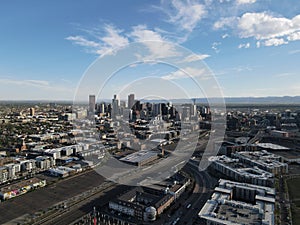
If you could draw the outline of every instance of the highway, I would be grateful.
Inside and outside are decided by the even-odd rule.
[[[198,214],[201,209],[205,203],[210,197],[213,192],[214,188],[218,181],[217,179],[209,175],[208,170],[202,171],[199,170],[199,160],[191,160],[184,166],[183,170],[189,173],[194,178],[195,182],[195,186],[191,195],[185,200],[182,196],[176,204],[181,205],[178,209],[172,216],[168,218],[166,214],[162,215],[162,219],[153,224],[157,225],[161,225],[162,222],[167,225],[171,225],[176,221],[178,222],[175,224],[185,224],[190,225],[197,224],[198,218]],[[207,139],[203,139],[199,141],[199,146],[200,150],[204,150],[207,143]],[[187,209],[187,206],[190,204],[192,205]],[[186,147],[187,148],[191,147],[188,144]]]
[[[188,163],[184,169],[194,177],[195,181],[195,186],[192,194],[186,200],[180,199],[178,204],[182,205],[167,221],[165,224],[170,225],[178,218],[181,219],[176,223],[181,224],[185,224],[189,225],[196,224],[195,221],[198,220],[198,214],[202,207],[205,203],[210,197],[214,189],[217,180],[209,175],[206,171],[198,171],[198,165],[192,162]],[[188,209],[187,207],[190,203],[191,205]]]

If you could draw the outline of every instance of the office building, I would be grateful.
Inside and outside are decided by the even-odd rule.
[[[95,113],[96,101],[95,95],[89,95],[89,112],[90,114]]]
[[[30,116],[34,116],[35,114],[35,109],[34,108],[30,108]]]
[[[130,94],[129,96],[128,94],[128,108],[131,109],[135,103],[135,98],[134,94]]]
[[[114,98],[112,100],[112,105],[111,114],[111,118],[116,118],[116,116],[118,116],[120,112],[119,110],[120,102],[118,98],[117,99],[117,95],[114,95]]]

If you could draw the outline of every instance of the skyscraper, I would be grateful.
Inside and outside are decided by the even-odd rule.
[[[114,95],[114,98],[112,100],[112,108],[111,117],[114,118],[119,115],[119,98],[118,100],[117,95]]]
[[[128,94],[128,108],[131,109],[132,108],[134,104],[135,98],[134,94],[130,94],[129,96]]]
[[[89,95],[89,113],[95,113],[95,108],[96,102],[95,95]]]
[[[35,114],[35,108],[30,108],[30,116],[34,116]]]

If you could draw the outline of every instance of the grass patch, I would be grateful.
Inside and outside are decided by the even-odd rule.
[[[290,199],[294,200],[296,199],[300,199],[300,194],[299,190],[300,184],[300,177],[296,178],[295,178],[287,180],[288,189],[289,191]]]
[[[300,224],[300,194],[299,190],[300,184],[300,177],[296,178],[295,178],[287,180],[287,184],[289,192],[289,196],[291,203],[292,218],[293,224]]]

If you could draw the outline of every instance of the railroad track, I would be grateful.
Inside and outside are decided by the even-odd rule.
[[[49,224],[55,219],[75,209],[80,207],[94,199],[96,195],[102,194],[105,191],[107,191],[111,189],[117,185],[114,182],[106,181],[104,183],[99,186],[80,194],[62,202],[58,203],[51,207],[50,211],[47,212],[39,216],[26,221],[25,224],[39,225],[44,224],[44,225]]]

